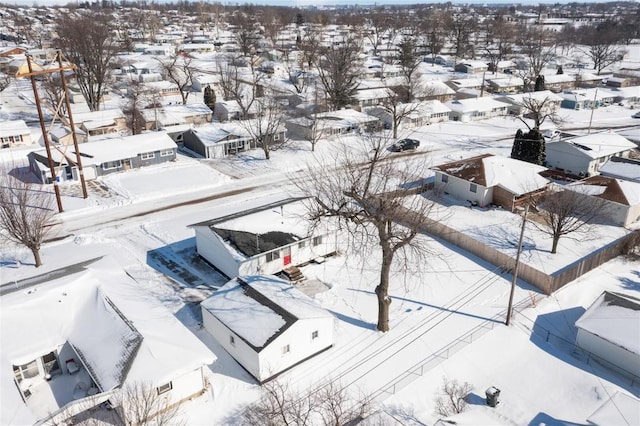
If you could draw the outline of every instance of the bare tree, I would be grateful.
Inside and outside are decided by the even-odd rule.
[[[622,42],[622,37],[616,23],[611,21],[606,21],[599,24],[596,28],[587,27],[581,28],[580,35],[581,42],[588,47],[581,50],[593,61],[598,76],[604,68],[621,60],[627,50],[616,44]]]
[[[109,63],[119,49],[119,45],[115,41],[111,15],[98,12],[90,12],[80,15],[69,12],[61,16],[56,26],[57,39],[55,40],[67,60],[76,65],[75,77],[81,91],[89,107],[93,111],[99,110],[103,95],[110,76]]]
[[[390,89],[388,89],[388,96],[381,105],[381,108],[391,116],[393,138],[397,138],[397,132],[399,127],[403,120],[409,116],[417,110],[419,105],[416,103],[404,103],[400,101],[402,96]]]
[[[197,70],[193,63],[193,59],[190,55],[174,55],[167,59],[157,59],[167,80],[177,85],[183,104],[187,104],[187,100],[193,81],[194,74]]]
[[[141,134],[145,127],[145,120],[142,111],[150,105],[155,108],[159,107],[158,103],[159,93],[152,89],[146,87],[135,80],[131,80],[127,98],[122,105],[122,111],[125,116],[127,126],[131,131],[133,135]]]
[[[257,32],[254,20],[251,13],[245,13],[245,11],[237,10],[229,19],[230,23],[234,26],[233,35],[234,33],[235,40],[244,56],[250,56],[254,54],[258,47],[259,36]],[[250,5],[245,5],[248,7],[253,7]]]
[[[447,417],[464,411],[467,405],[467,398],[473,387],[469,383],[465,382],[461,384],[456,380],[450,380],[444,377],[441,393],[435,400],[435,412],[440,415]]]
[[[548,96],[543,98],[535,97],[533,93],[522,95],[518,103],[521,109],[520,114],[516,115],[515,117],[524,123],[527,127],[530,130],[534,128],[540,129],[540,126],[547,120],[548,120],[557,125],[563,124],[563,120],[558,113],[558,105]],[[534,121],[534,125],[530,126],[525,119],[530,119]]]
[[[486,43],[485,51],[495,73],[497,70],[497,64],[511,54],[513,47],[513,42],[515,35],[515,29],[512,23],[509,22],[501,16],[497,16],[497,17],[487,22]]]
[[[318,66],[319,77],[323,85],[330,104],[336,110],[351,104],[354,95],[358,86],[359,68],[359,63],[358,58],[360,51],[360,45],[357,39],[349,37],[343,45],[325,49],[320,59]]]
[[[402,41],[398,45],[398,57],[397,62],[401,69],[402,75],[405,81],[406,98],[403,102],[412,102],[414,97],[414,90],[416,83],[416,81],[419,77],[418,68],[422,62],[422,55],[418,53],[419,39],[414,33],[409,35],[404,35]]]
[[[36,267],[42,266],[42,262],[40,254],[40,249],[47,236],[51,235],[55,225],[55,203],[53,194],[40,185],[28,183],[31,177],[27,168],[16,167],[11,170],[5,169],[0,172],[0,239],[24,246],[32,252]]]
[[[241,415],[244,424],[248,426],[298,426],[319,424],[327,426],[338,426],[352,424],[362,419],[370,412],[371,398],[367,396],[352,397],[346,388],[336,381],[330,380],[314,387],[299,391],[293,390],[288,382],[274,380],[263,385],[261,397],[259,401],[246,407]]]
[[[464,14],[454,13],[446,16],[445,23],[445,28],[447,29],[450,42],[453,44],[454,54],[457,59],[459,59],[474,55],[473,46],[471,42],[471,37],[475,29],[475,22],[471,16]]]
[[[256,99],[255,104],[256,106],[257,118],[249,120],[242,121],[244,128],[256,142],[257,146],[262,149],[266,159],[269,160],[271,151],[281,146],[285,143],[283,132],[284,115],[280,104],[272,93],[268,93],[263,97]]]
[[[9,74],[1,73],[0,71],[0,92],[1,92],[6,89],[10,85],[13,80],[13,79]]]
[[[536,77],[541,74],[547,63],[548,63],[557,56],[553,47],[553,34],[548,31],[532,27],[520,28],[518,41],[521,51],[525,58],[524,68],[517,73],[519,77],[523,78],[525,87],[525,91],[527,91],[531,81],[535,80]]]
[[[225,100],[235,100],[238,104],[242,112],[243,118],[247,118],[255,100],[259,97],[262,85],[263,74],[259,73],[256,69],[257,58],[249,58],[248,67],[242,67],[241,65],[243,58],[239,57],[233,58],[229,57],[224,60],[219,60],[217,64],[219,78],[219,85],[222,91]]]
[[[181,407],[180,403],[172,400],[168,394],[160,394],[158,389],[149,383],[141,382],[135,382],[124,386],[116,400],[117,412],[125,424],[140,425],[169,426],[167,425],[184,425],[185,423],[182,418]]]
[[[358,253],[367,253],[379,249],[382,253],[379,281],[375,288],[378,304],[378,316],[377,329],[384,332],[389,331],[389,307],[391,300],[389,289],[391,268],[395,261],[401,262],[409,271],[412,267],[408,260],[413,257],[413,265],[425,263],[426,247],[415,240],[416,235],[427,228],[434,203],[422,196],[402,197],[403,192],[398,189],[398,184],[421,179],[428,172],[426,162],[398,162],[389,157],[390,138],[377,135],[363,135],[362,140],[354,149],[346,146],[335,157],[335,168],[328,168],[326,164],[310,165],[303,177],[293,181],[301,192],[310,197],[307,205],[309,217],[312,223],[319,223],[327,217],[335,218],[341,229],[346,231],[351,249]]]
[[[577,236],[573,239],[584,239],[592,228],[592,223],[602,217],[605,201],[599,198],[580,193],[574,190],[554,190],[539,199],[537,203],[538,213],[533,218],[532,223],[541,231],[552,237],[552,246],[551,253],[556,253],[559,240],[564,236]]]

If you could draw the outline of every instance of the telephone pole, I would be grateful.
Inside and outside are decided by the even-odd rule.
[[[514,266],[512,280],[507,313],[505,325],[509,326],[512,313],[512,306],[514,293],[517,280],[519,261],[522,249],[523,239],[527,217],[529,209],[529,203],[527,203],[525,207],[519,240],[517,253]]]

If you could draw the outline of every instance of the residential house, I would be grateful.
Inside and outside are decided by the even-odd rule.
[[[575,77],[567,74],[550,74],[544,75],[545,81],[545,89],[550,90],[556,93],[568,90],[573,90],[576,86],[576,82]]]
[[[49,130],[49,136],[51,141],[56,144],[65,145],[74,145],[73,134],[70,127],[63,125],[56,124],[51,128]],[[83,143],[88,141],[88,135],[78,124],[74,122],[75,126],[75,136],[78,143]]]
[[[129,130],[127,126],[126,119],[122,111],[118,108],[79,113],[73,113],[74,124],[80,127],[89,137],[94,136],[126,132]]]
[[[601,89],[609,93],[612,97],[614,103],[624,102],[627,106],[631,107],[635,107],[640,106],[640,86],[628,86],[630,87],[611,88]]]
[[[627,227],[640,219],[640,182],[635,182],[604,176],[593,176],[586,179],[563,186],[564,188],[580,194],[588,199],[604,200],[604,205],[601,211],[603,217],[620,226]]]
[[[10,148],[16,146],[30,145],[34,142],[32,138],[31,133],[24,120],[13,120],[11,121],[5,121],[1,123],[0,130],[0,149],[5,148]]]
[[[439,80],[425,80],[421,79],[416,88],[414,95],[415,99],[421,101],[436,100],[444,103],[453,99],[456,94],[455,90],[453,89],[444,82]]]
[[[629,157],[629,153],[638,146],[622,136],[611,132],[602,132],[547,142],[545,146],[547,167],[562,171],[566,173],[586,177],[597,174],[601,166],[612,157]]]
[[[90,180],[113,173],[176,160],[177,145],[166,133],[160,132],[142,134],[78,144],[85,179]],[[79,180],[78,168],[76,164],[76,156],[73,146],[51,150],[52,159],[57,171],[57,177],[61,180]],[[45,149],[28,153],[30,168],[41,183],[51,183],[51,176],[47,155]]]
[[[488,70],[488,66],[485,62],[481,61],[473,60],[464,60],[464,61],[457,63],[454,68],[455,71],[458,72],[470,74],[482,74]]]
[[[510,77],[494,78],[487,79],[488,85],[488,91],[495,94],[512,94],[519,93],[523,91],[524,83],[523,79],[519,77],[511,76]]]
[[[333,341],[334,317],[313,300],[293,286],[291,282],[267,275],[236,277],[215,292],[207,299],[201,302],[202,315],[204,327],[233,358],[261,384],[270,380],[289,369],[332,347]]]
[[[212,121],[213,112],[209,107],[202,103],[190,103],[184,104],[164,105],[160,107],[144,109],[140,111],[144,120],[144,126],[146,130],[150,130],[167,129],[173,126],[188,125],[201,125]]]
[[[225,101],[220,101],[215,103],[215,116],[216,120],[222,122],[246,119],[255,119],[259,114],[258,106],[257,102],[253,102],[249,107],[245,116],[242,109],[236,100],[229,100]]]
[[[555,112],[559,110],[563,98],[548,90],[541,91],[518,94],[511,94],[496,98],[501,101],[507,103],[508,107],[508,114],[520,116],[529,112],[527,105],[544,105],[541,109],[542,114],[547,114]]]
[[[636,159],[613,156],[601,166],[598,171],[600,175],[629,181],[638,182],[640,183],[640,160]]]
[[[443,164],[433,168],[435,172],[435,187],[437,191],[446,193],[461,200],[466,200],[472,205],[484,207],[494,204],[499,205],[508,210],[512,211],[531,197],[536,197],[543,194],[550,182],[539,174],[547,168],[533,164],[514,159],[488,154],[478,156]]]
[[[311,139],[314,131],[321,132],[323,137],[366,131],[375,128],[379,125],[379,119],[371,115],[360,112],[353,109],[344,109],[340,110],[324,112],[310,115],[311,116],[297,118],[286,120],[285,125],[288,133],[293,136],[297,136],[306,139]]]
[[[583,88],[594,88],[602,86],[603,76],[598,75],[591,73],[585,73],[587,72],[579,74],[576,78],[576,87]]]
[[[258,148],[258,143],[252,134],[249,130],[256,127],[255,120],[244,120],[222,123],[213,123],[209,125],[201,126],[187,130],[182,137],[183,146],[205,158],[221,158],[226,156],[233,155],[253,149]],[[266,142],[278,143],[285,140],[285,126],[279,126],[273,134],[265,134],[264,137]]]
[[[621,372],[640,377],[640,346],[637,341],[640,334],[640,299],[633,295],[624,293],[604,291],[575,323],[577,330],[576,345],[597,357],[596,361]]]
[[[303,264],[336,252],[337,248],[336,234],[326,226],[314,230],[310,233],[307,222],[302,219],[305,209],[301,199],[287,199],[264,207],[190,225],[195,230],[197,254],[230,278],[242,275],[278,273],[286,268]]]
[[[488,70],[495,73],[499,73],[510,74],[516,70],[516,65],[513,61],[509,60],[502,60],[495,63],[496,64],[488,63]]]
[[[460,99],[450,101],[445,104],[451,111],[450,117],[452,121],[456,121],[467,122],[481,120],[494,117],[503,116],[507,114],[507,105],[503,102],[501,102],[495,98],[487,97],[482,98]]]
[[[600,89],[575,89],[577,90],[566,91],[559,94],[559,96],[563,98],[561,105],[564,108],[577,110],[586,109],[597,108],[601,106],[605,106],[612,103],[615,97],[610,91]]]
[[[129,387],[142,384],[169,401],[169,405],[197,397],[206,390],[206,366],[215,362],[215,355],[170,312],[156,299],[143,289],[111,258],[99,258],[26,280],[14,289],[4,289],[0,297],[3,308],[0,312],[0,406],[0,424],[52,424],[75,423],[72,417],[87,410],[100,410],[103,402],[117,407],[121,402],[120,394]]]
[[[377,106],[382,104],[389,99],[390,95],[390,89],[381,87],[379,88],[374,88],[357,90],[354,96],[357,105],[360,109]]]
[[[408,111],[401,119],[400,127],[405,128],[418,127],[431,124],[449,121],[450,109],[442,103],[436,100],[419,102],[408,104],[400,104],[395,107],[398,112]],[[379,107],[370,109],[366,112],[373,116],[378,117],[385,127],[390,128],[393,126],[393,116],[387,109]]]
[[[486,85],[485,81],[481,78],[462,78],[460,79],[452,79],[445,82],[445,84],[457,92],[462,89],[472,89],[479,90]]]

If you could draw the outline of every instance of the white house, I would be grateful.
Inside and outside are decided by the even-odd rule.
[[[451,110],[441,102],[436,100],[432,100],[407,104],[400,104],[396,106],[397,115],[404,115],[400,123],[402,128],[417,127],[437,123],[449,121],[449,118]],[[393,115],[386,109],[378,106],[367,111],[368,114],[378,117],[385,126],[390,127],[393,123]],[[402,112],[409,112],[405,114]]]
[[[640,183],[640,160],[621,157],[613,157],[600,167],[599,172],[600,175]]]
[[[327,227],[320,227],[309,233],[308,224],[303,218],[306,210],[301,199],[287,199],[260,208],[190,225],[195,231],[197,253],[216,268],[230,278],[241,275],[264,274],[273,274],[292,266],[296,266],[335,253],[337,249],[337,238],[335,232]]]
[[[31,133],[24,120],[16,120],[12,121],[3,121],[0,125],[0,148],[9,148],[14,146],[29,145],[33,144]]]
[[[315,301],[298,290],[289,282],[273,276],[238,276],[219,289],[210,297],[201,303],[204,327],[236,361],[262,384],[298,364],[330,348],[333,344],[334,317],[328,312],[320,307]]]
[[[85,180],[91,180],[104,175],[136,168],[153,165],[176,160],[177,144],[164,132],[154,132],[78,144]],[[76,156],[71,145],[50,150],[59,180],[80,180],[76,163]],[[49,167],[47,154],[45,150],[38,150],[28,154],[30,169],[43,184],[51,181],[51,172]]]
[[[506,115],[507,111],[507,105],[504,103],[490,97],[481,97],[483,98],[459,99],[447,102],[445,105],[451,110],[450,116],[452,121],[458,121],[465,122],[481,120],[493,117],[502,116]]]
[[[459,199],[484,207],[493,204],[500,205],[512,212],[518,204],[525,201],[531,196],[537,196],[544,192],[550,182],[539,174],[547,168],[519,160],[487,154],[444,164],[434,167],[435,175],[435,187],[437,191],[449,194]]]
[[[289,134],[307,139],[311,139],[314,123],[316,122],[316,131],[321,132],[323,137],[334,135],[361,132],[377,126],[379,121],[377,117],[351,109],[340,109],[342,110],[331,111],[315,114],[309,117],[302,117],[290,119],[284,123]]]
[[[157,393],[175,403],[200,395],[205,389],[205,367],[215,360],[214,354],[153,296],[146,292],[110,258],[100,258],[27,280],[14,291],[2,289],[0,316],[0,386],[1,424],[32,424],[39,420],[49,424],[62,424],[69,416],[94,407],[106,400],[117,406],[120,391],[135,383],[144,383]]]
[[[562,102],[562,98],[551,91],[546,90],[542,91],[506,95],[498,98],[497,99],[508,104],[508,113],[514,115],[518,115],[526,114],[528,110],[526,105],[533,106],[541,106],[541,112],[544,114],[550,114],[558,111]]]
[[[608,363],[619,369],[640,377],[640,298],[627,294],[605,291],[600,295],[579,319],[575,323],[578,330],[576,341],[577,346],[599,357],[604,363]]]
[[[547,167],[559,170],[573,175],[590,176],[597,174],[600,166],[613,157],[628,157],[632,149],[637,148],[637,145],[620,135],[610,132],[601,132],[577,137],[548,142],[546,144],[546,163]]]
[[[73,113],[74,124],[78,126],[90,136],[118,133],[128,131],[126,119],[121,109],[116,108],[102,110],[78,113]]]
[[[581,194],[585,197],[594,198],[605,201],[606,205],[602,209],[601,214],[612,221],[615,224],[626,227],[640,219],[640,182],[634,182],[603,176],[593,176],[586,179],[564,186],[564,188]]]

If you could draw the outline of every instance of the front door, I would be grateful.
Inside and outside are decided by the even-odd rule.
[[[291,248],[289,247],[285,247],[287,248],[283,249],[283,260],[284,266],[291,264]]]

